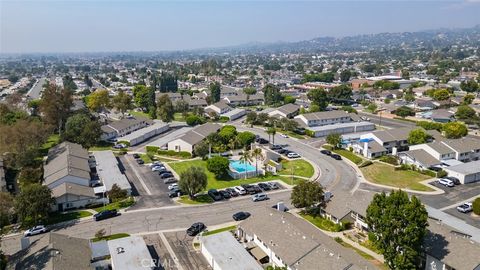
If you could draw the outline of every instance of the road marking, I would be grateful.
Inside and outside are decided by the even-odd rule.
[[[148,188],[144,182],[142,178],[136,169],[134,165],[132,167],[132,163],[131,163],[129,158],[127,157],[124,158],[128,161],[127,162],[136,176],[140,182],[143,188],[144,188],[148,195],[152,195],[151,191]]]
[[[178,270],[183,270],[183,268],[179,262],[179,261],[174,252],[168,241],[164,235],[163,233],[159,233],[159,235],[166,248],[176,265]]]
[[[476,195],[476,196],[463,200],[460,202],[458,202],[454,204],[438,209],[442,211],[443,211],[453,208],[462,204],[465,202],[473,202],[475,199],[480,197],[480,195]]]

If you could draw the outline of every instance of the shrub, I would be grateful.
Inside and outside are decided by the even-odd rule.
[[[446,176],[449,174],[445,171],[443,170],[439,170],[441,171],[438,171],[436,177],[441,178]]]
[[[435,171],[429,170],[421,170],[420,172],[423,174],[433,177],[437,177],[437,173]]]
[[[225,116],[221,116],[219,119],[220,122],[225,123],[229,121],[229,118]]]
[[[480,215],[480,198],[476,198],[473,203],[473,211],[476,215]]]
[[[310,137],[314,137],[314,135],[315,135],[313,131],[311,130],[306,129],[305,132],[306,135]]]
[[[369,160],[366,160],[364,161],[358,166],[359,168],[366,167],[372,164],[373,164],[373,162]]]
[[[151,152],[156,153],[160,148],[156,146],[146,146],[146,150],[147,152]]]
[[[191,158],[191,153],[183,151],[177,152],[173,150],[158,150],[158,154],[161,155],[171,156],[176,157],[187,158]]]
[[[123,144],[127,146],[128,147],[130,147],[130,145],[131,147],[130,142],[126,141],[118,141],[117,144]]]
[[[215,176],[220,177],[226,175],[229,168],[229,160],[226,158],[219,156],[215,156],[207,160],[207,169],[211,172],[215,174]]]
[[[398,165],[398,161],[397,157],[390,155],[386,155],[381,157],[380,158],[379,160],[386,163],[393,165]]]
[[[190,115],[186,117],[186,123],[190,126],[195,126],[202,123],[202,119],[199,116],[195,115]]]

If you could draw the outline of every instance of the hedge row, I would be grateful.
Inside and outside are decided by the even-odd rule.
[[[190,158],[192,157],[191,153],[183,151],[177,152],[173,150],[159,150],[156,152],[160,155],[163,155],[177,157],[186,158]]]

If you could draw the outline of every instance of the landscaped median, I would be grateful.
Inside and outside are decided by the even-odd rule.
[[[323,145],[322,147],[333,152],[338,154],[348,159],[354,163],[358,165],[360,165],[364,160],[363,158],[350,151],[343,149],[332,149],[334,148],[330,145]]]
[[[75,220],[91,216],[93,215],[91,212],[83,210],[79,210],[81,211],[77,211],[65,213],[55,213],[49,216],[48,220],[46,221],[46,225],[50,225],[63,222]]]

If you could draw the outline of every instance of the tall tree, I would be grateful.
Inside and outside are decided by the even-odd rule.
[[[323,88],[317,88],[310,90],[307,95],[308,99],[311,101],[312,105],[314,105],[318,106],[320,111],[324,111],[327,108],[328,102],[327,94]]]
[[[469,80],[467,81],[461,82],[460,87],[463,91],[470,92],[478,92],[480,89],[480,87],[478,83],[473,80]]]
[[[469,106],[467,105],[462,105],[457,107],[457,110],[455,114],[456,119],[463,120],[473,120],[478,118],[478,117],[475,110]]]
[[[386,263],[390,269],[397,269],[401,270],[418,269],[420,262],[422,251],[422,243],[427,231],[428,221],[428,214],[424,206],[414,195],[410,199],[407,193],[400,190],[398,191],[392,191],[389,196],[384,193],[375,195],[367,210],[367,214],[366,221],[370,230],[374,235],[372,240],[375,246],[380,250],[384,257]]]
[[[327,135],[326,140],[327,143],[333,146],[333,148],[338,148],[342,141],[342,138],[340,134],[338,133],[330,133],[332,134]]]
[[[413,145],[426,143],[431,136],[423,129],[422,128],[418,128],[413,130],[412,129],[409,133],[408,138],[407,137],[408,144]]]
[[[262,149],[257,147],[252,151],[252,155],[254,159],[255,157],[255,163],[256,175],[258,175],[258,160],[262,160],[264,159],[262,151]]]
[[[313,181],[300,180],[300,181],[293,189],[291,196],[291,200],[293,205],[297,208],[310,208],[317,204],[323,204],[323,189],[321,185],[317,182]]]
[[[244,150],[240,156],[240,161],[243,163],[245,168],[245,172],[247,172],[247,166],[250,161],[252,161],[252,157],[250,152],[245,149]],[[245,179],[247,179],[247,173],[245,173]]]
[[[157,102],[157,112],[160,119],[164,122],[171,122],[174,118],[174,108],[172,103],[168,95],[164,94],[165,95],[160,96]]]
[[[273,105],[281,103],[283,100],[283,98],[278,87],[272,84],[267,84],[263,89],[264,96],[264,100],[266,105]]]
[[[56,127],[61,135],[65,122],[68,117],[72,107],[73,101],[71,91],[66,90],[58,87],[54,84],[50,83],[47,83],[44,91],[42,94],[40,105],[40,109],[44,122],[52,126]]]
[[[207,168],[210,172],[214,173],[217,178],[221,178],[227,175],[227,174],[229,167],[229,161],[227,158],[220,156],[216,156],[209,158],[207,161]]]
[[[211,100],[212,103],[216,103],[216,102],[220,101],[221,91],[221,87],[220,83],[216,82],[209,84],[209,88]]]
[[[342,82],[346,82],[350,80],[350,78],[352,75],[351,71],[347,69],[343,70],[340,74],[340,79]]]
[[[110,98],[108,90],[104,89],[101,89],[94,92],[87,96],[87,106],[91,111],[96,112],[100,112],[104,111],[108,108],[110,107]]]
[[[84,113],[80,113],[72,116],[68,118],[66,124],[65,129],[64,138],[69,141],[81,144],[84,148],[89,148],[97,144],[100,139],[102,133],[101,126],[96,120],[91,118],[92,117]]]
[[[150,97],[150,92],[149,88],[144,85],[138,84],[134,86],[132,92],[133,90],[134,101],[137,107],[144,109],[142,110],[147,110],[151,104]]]
[[[51,190],[46,186],[38,184],[33,184],[25,187],[16,198],[15,205],[16,212],[23,226],[37,225],[41,221],[46,219],[51,208],[55,204],[55,200],[51,194]]]
[[[341,84],[343,85],[336,86],[329,90],[328,94],[326,95],[332,100],[350,100],[352,96],[352,87],[346,84]]]
[[[196,194],[202,191],[206,188],[208,183],[207,176],[202,168],[193,166],[184,171],[180,174],[179,185],[180,189],[188,194],[190,198],[194,198],[195,194]]]
[[[274,127],[269,127],[267,130],[267,134],[269,134],[269,136],[272,136],[272,144],[275,144],[275,140],[276,130]]]
[[[467,135],[468,134],[468,130],[465,124],[464,124],[460,122],[450,122],[443,125],[442,130],[444,134],[445,137],[451,139],[455,139],[463,137]]]
[[[128,110],[129,110],[133,108],[131,96],[127,94],[123,91],[122,90],[118,92],[117,95],[112,98],[112,104],[114,108],[115,108],[122,113],[123,116]]]

